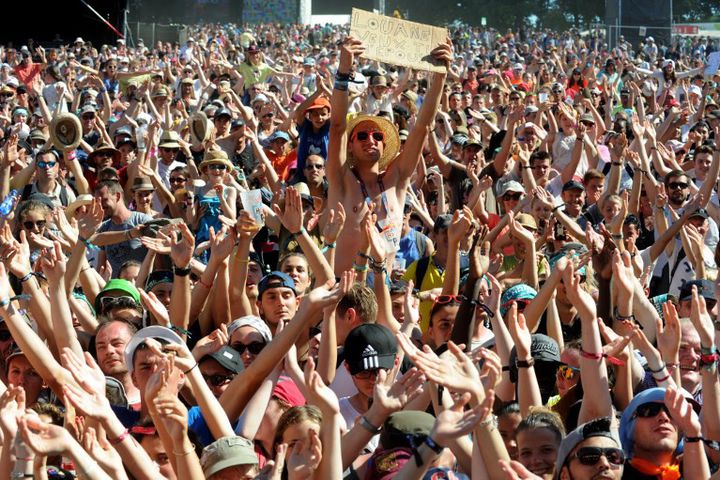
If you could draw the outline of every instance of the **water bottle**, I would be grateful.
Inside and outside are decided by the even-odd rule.
[[[12,211],[18,197],[18,193],[16,189],[12,189],[8,195],[0,204],[0,215],[3,217],[7,217]]]
[[[144,150],[145,148],[145,137],[147,129],[147,125],[145,124],[141,124],[136,130],[136,141],[138,150]]]

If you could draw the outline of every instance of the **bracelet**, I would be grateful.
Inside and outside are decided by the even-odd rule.
[[[374,425],[367,419],[365,415],[360,416],[360,420],[359,424],[365,429],[374,435],[377,434],[381,431],[381,428]]]
[[[715,346],[712,346],[708,348],[701,346],[701,354],[706,355],[710,355],[716,352],[717,352],[717,350]]]
[[[357,264],[358,263],[353,262],[353,269],[357,272],[365,272],[367,271],[369,267],[366,265],[362,266]]]
[[[117,438],[113,439],[108,439],[109,443],[112,445],[118,445],[124,441],[130,434],[129,430],[126,428]]]
[[[6,298],[0,300],[0,308],[4,308],[8,306],[11,302],[10,298],[6,297]]]
[[[622,166],[622,162],[611,162],[611,166]]]
[[[66,160],[69,161],[75,160],[77,158],[77,154],[75,150],[71,150],[66,152]]]
[[[100,249],[89,240],[83,237],[79,236],[78,239],[79,240],[85,245],[88,250],[92,250],[96,249],[98,250]],[[129,230],[125,232],[129,232],[131,230]]]
[[[191,454],[195,452],[196,451],[192,448],[185,452],[175,452],[173,449],[173,454],[176,456],[186,456]]]
[[[184,277],[188,276],[191,272],[191,268],[189,266],[184,268],[179,268],[181,267],[174,266],[173,269],[173,274],[176,276],[180,277]]]
[[[655,373],[659,373],[666,369],[667,367],[665,363],[662,363],[660,367],[658,369],[654,370],[649,367],[649,365],[646,367],[649,372],[655,374]]]
[[[699,365],[702,367],[711,367],[717,363],[720,358],[720,356],[716,351],[711,354],[701,354],[700,359]]]
[[[655,382],[659,384],[663,382],[668,380],[671,376],[671,375],[669,372],[666,376],[659,378],[658,378],[653,375],[653,380],[654,378]]]
[[[188,337],[188,338],[192,338],[192,335],[190,331],[172,324],[169,328],[174,331],[182,335],[184,335]]]
[[[581,357],[588,359],[595,360],[601,360],[604,358],[608,360],[612,364],[619,366],[624,366],[625,362],[613,356],[609,355],[605,353],[594,353],[588,352],[582,349],[581,348],[580,353]]]
[[[292,233],[295,236],[301,235],[307,232],[304,226],[301,226],[300,230],[298,232]]]
[[[336,244],[334,241],[333,243],[327,244],[325,244],[321,250],[321,253],[326,253],[328,250],[336,248]]]
[[[187,370],[182,373],[186,375],[190,372],[197,367],[198,367],[198,363],[196,361],[196,364]]]
[[[552,212],[555,212],[561,208],[565,207],[565,203],[562,203],[562,204],[555,206],[552,210]]]
[[[689,437],[685,436],[683,440],[687,443],[694,443],[701,442],[705,444],[709,448],[713,450],[720,450],[720,442],[713,440],[709,440],[702,437]]]
[[[612,239],[617,240],[622,240],[624,238],[622,234],[612,234],[611,237]]]
[[[528,368],[533,367],[535,363],[535,358],[531,357],[527,360],[519,360],[516,358],[515,364],[516,368]]]
[[[22,284],[26,282],[31,279],[34,275],[35,274],[31,271],[20,279],[19,282]]]
[[[349,87],[349,83],[348,81],[344,81],[338,80],[336,79],[334,83],[334,89],[340,91],[348,91]]]

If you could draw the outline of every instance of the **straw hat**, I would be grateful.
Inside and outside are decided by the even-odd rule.
[[[366,121],[374,123],[377,128],[384,133],[384,150],[379,162],[380,171],[385,170],[396,157],[400,147],[400,141],[398,132],[394,125],[385,117],[366,115],[360,114],[348,120],[347,125],[346,132],[349,138],[357,125]]]
[[[103,143],[91,153],[88,156],[88,161],[90,164],[94,164],[96,158],[99,154],[104,152],[108,152],[112,154],[113,164],[117,164],[119,162],[121,155],[120,151],[116,149],[111,145],[106,143]]]
[[[213,128],[214,128],[212,123],[206,115],[202,112],[198,112],[191,116],[189,122],[192,145],[196,147],[199,146],[209,139]]]
[[[55,117],[52,121],[49,129],[50,139],[53,145],[61,151],[75,149],[80,143],[82,139],[82,127],[77,116],[70,113],[63,113]]]
[[[80,207],[85,206],[92,204],[93,200],[93,196],[89,194],[82,194],[78,195],[76,199],[66,207],[65,212],[66,218],[71,219],[73,218],[75,213]]]
[[[203,169],[212,164],[221,164],[225,165],[228,171],[232,170],[233,164],[229,161],[227,153],[222,150],[211,150],[205,152],[205,155],[203,159],[198,168],[202,173]]]

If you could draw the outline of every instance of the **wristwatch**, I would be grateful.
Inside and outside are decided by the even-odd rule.
[[[531,357],[527,360],[520,360],[516,358],[516,360],[515,364],[518,369],[521,368],[528,368],[534,366],[535,362],[535,358]]]

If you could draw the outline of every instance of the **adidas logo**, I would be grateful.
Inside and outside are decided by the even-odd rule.
[[[379,368],[379,363],[378,352],[374,349],[372,345],[367,345],[362,353],[363,361],[363,370],[375,369]]]

